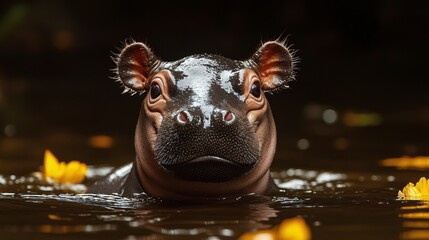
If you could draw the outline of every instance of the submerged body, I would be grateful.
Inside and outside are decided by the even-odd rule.
[[[287,82],[293,79],[293,57],[283,44],[276,42],[267,42],[261,46],[251,58],[245,61],[238,61],[211,54],[194,55],[172,62],[159,61],[147,46],[141,43],[127,45],[118,58],[118,76],[128,92],[147,92],[142,104],[136,130],[135,139],[136,159],[133,163],[119,169],[94,185],[90,191],[100,193],[116,193],[127,195],[144,192],[152,196],[171,199],[187,199],[220,197],[251,193],[263,194],[270,190],[273,186],[269,170],[276,149],[276,130],[274,120],[264,92],[276,90],[286,87]]]

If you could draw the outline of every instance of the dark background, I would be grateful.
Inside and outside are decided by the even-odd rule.
[[[114,64],[110,57],[130,38],[147,43],[162,60],[175,60],[191,54],[209,52],[236,59],[245,59],[251,56],[263,41],[287,38],[287,43],[295,49],[300,60],[296,81],[290,84],[292,88],[269,96],[278,128],[278,153],[276,163],[285,166],[315,166],[328,168],[333,166],[354,167],[363,162],[374,163],[386,157],[429,155],[429,105],[427,67],[428,63],[429,17],[427,4],[423,1],[387,1],[289,1],[281,2],[263,1],[257,2],[239,1],[184,3],[110,1],[1,1],[0,9],[0,170],[8,172],[23,171],[41,164],[44,149],[49,148],[63,160],[77,159],[93,164],[117,165],[133,160],[133,136],[142,96],[121,95],[121,86],[112,80]],[[382,120],[374,126],[360,127],[346,125],[344,118],[349,113],[377,114]],[[115,142],[110,148],[95,148],[87,142],[92,135],[109,135]],[[331,124],[324,122],[322,116],[325,109],[334,109],[338,115],[338,120]],[[310,145],[303,151],[296,146],[300,139],[306,139]]]

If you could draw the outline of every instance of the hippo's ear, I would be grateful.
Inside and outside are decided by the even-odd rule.
[[[148,80],[150,76],[154,69],[158,66],[160,61],[157,58],[152,52],[149,47],[142,43],[138,42],[134,42],[126,46],[121,52],[118,57],[116,61],[117,65],[118,80],[124,84],[125,88],[125,92],[132,91],[130,92],[142,91],[144,92],[149,86]]]
[[[293,55],[283,43],[278,42],[274,41],[270,41],[263,44],[256,52],[251,59],[256,65],[260,74],[262,83],[262,89],[268,91],[276,90],[287,87],[288,82],[294,79],[294,69],[295,61]]]

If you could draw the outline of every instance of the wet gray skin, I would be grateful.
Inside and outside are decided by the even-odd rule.
[[[158,131],[158,135],[155,145],[155,159],[165,168],[175,175],[186,180],[209,182],[219,182],[231,180],[247,173],[259,159],[259,147],[254,132],[254,126],[250,125],[246,117],[244,98],[242,88],[244,63],[213,55],[195,55],[170,63],[166,63],[162,68],[167,71],[172,83],[169,87],[169,94],[171,98],[167,108],[168,115],[164,118]],[[155,85],[151,89],[151,95],[159,87]]]

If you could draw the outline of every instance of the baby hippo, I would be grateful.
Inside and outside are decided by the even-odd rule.
[[[98,193],[115,193],[125,196],[131,196],[135,193],[142,193],[161,198],[177,200],[214,198],[247,194],[251,193],[264,194],[275,188],[269,170],[276,150],[276,130],[274,120],[265,93],[286,88],[288,82],[293,79],[294,61],[292,54],[282,42],[270,41],[261,46],[250,59],[242,61],[232,60],[221,56],[209,54],[192,55],[173,62],[162,61],[143,43],[135,42],[126,46],[117,58],[117,72],[119,81],[124,85],[126,92],[139,93],[146,93],[140,111],[135,134],[135,145],[136,157],[135,161],[118,169],[92,186],[89,192]]]

